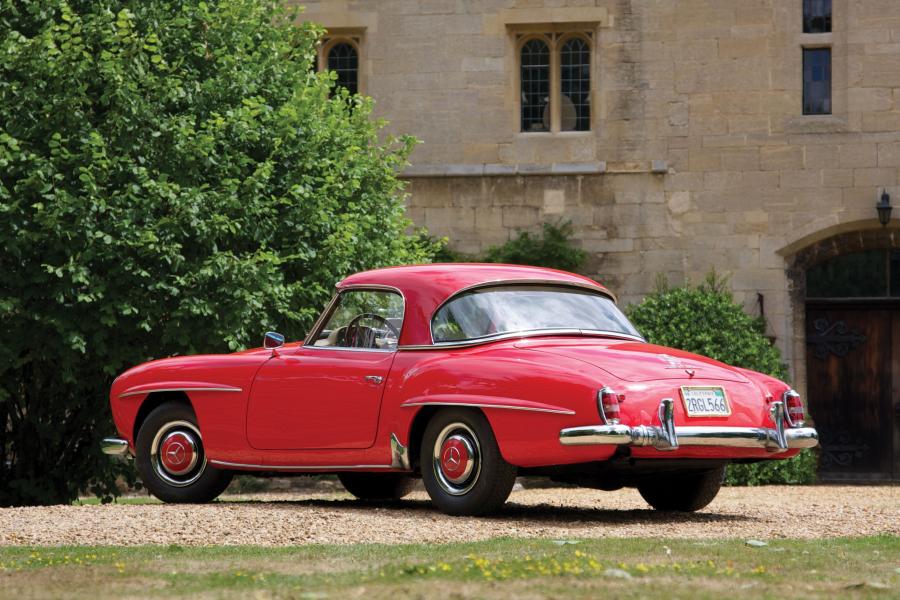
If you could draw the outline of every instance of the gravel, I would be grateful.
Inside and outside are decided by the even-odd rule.
[[[516,490],[502,512],[489,518],[450,517],[433,510],[423,492],[417,492],[401,502],[385,506],[363,504],[340,492],[227,496],[222,501],[207,505],[119,504],[8,508],[0,509],[0,545],[136,545],[149,544],[226,545],[247,544],[273,546],[319,543],[418,542],[446,542],[469,541],[501,536],[550,538],[643,537],[772,539],[777,538],[817,538],[887,534],[900,535],[900,486],[829,486],[795,487],[774,486],[751,488],[723,488],[713,504],[695,514],[660,513],[650,509],[634,489],[611,492],[565,488]]]

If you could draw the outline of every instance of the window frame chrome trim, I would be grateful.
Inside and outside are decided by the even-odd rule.
[[[536,330],[504,333],[465,341],[437,342],[432,344],[414,345],[404,345],[398,346],[398,350],[403,351],[442,350],[472,347],[512,339],[522,339],[534,337],[550,337],[557,336],[564,337],[568,336],[609,338],[646,343],[645,339],[639,336],[617,332],[597,330],[567,329],[551,329],[547,330]]]
[[[401,347],[399,343],[403,333],[403,328],[407,318],[407,301],[405,296],[399,288],[390,285],[374,284],[352,284],[338,287],[336,292],[325,308],[304,340],[300,348],[310,348],[322,350],[363,351],[376,352],[396,352]],[[322,331],[336,309],[341,295],[349,291],[372,291],[391,292],[400,296],[402,303],[403,321],[400,328],[400,336],[398,336],[398,346],[394,349],[353,348],[334,346],[314,346],[318,334]]]

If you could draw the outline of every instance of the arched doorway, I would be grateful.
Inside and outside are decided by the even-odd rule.
[[[793,265],[794,281],[804,291],[807,400],[810,412],[820,433],[821,448],[820,477],[824,480],[871,480],[900,479],[900,245],[891,232],[871,231],[840,234],[816,243],[797,254]]]

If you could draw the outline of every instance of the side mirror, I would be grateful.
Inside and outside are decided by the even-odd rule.
[[[264,348],[267,349],[274,350],[284,345],[285,341],[285,336],[281,334],[276,332],[271,331],[265,333],[264,340]]]

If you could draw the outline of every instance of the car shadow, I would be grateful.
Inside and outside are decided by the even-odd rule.
[[[566,506],[546,504],[520,504],[510,500],[498,512],[479,518],[496,522],[516,522],[525,521],[550,525],[571,525],[591,523],[619,524],[654,523],[732,523],[757,521],[758,519],[743,515],[717,513],[708,511],[692,513],[646,509],[615,509],[600,507]],[[442,517],[450,519],[456,518],[442,514],[427,500],[408,499],[388,502],[369,502],[356,499],[315,499],[279,500],[270,501],[254,499],[230,500],[222,504],[246,504],[274,509],[293,510],[304,508],[345,509],[352,513],[358,510],[377,510],[379,517],[405,517],[417,514]]]

